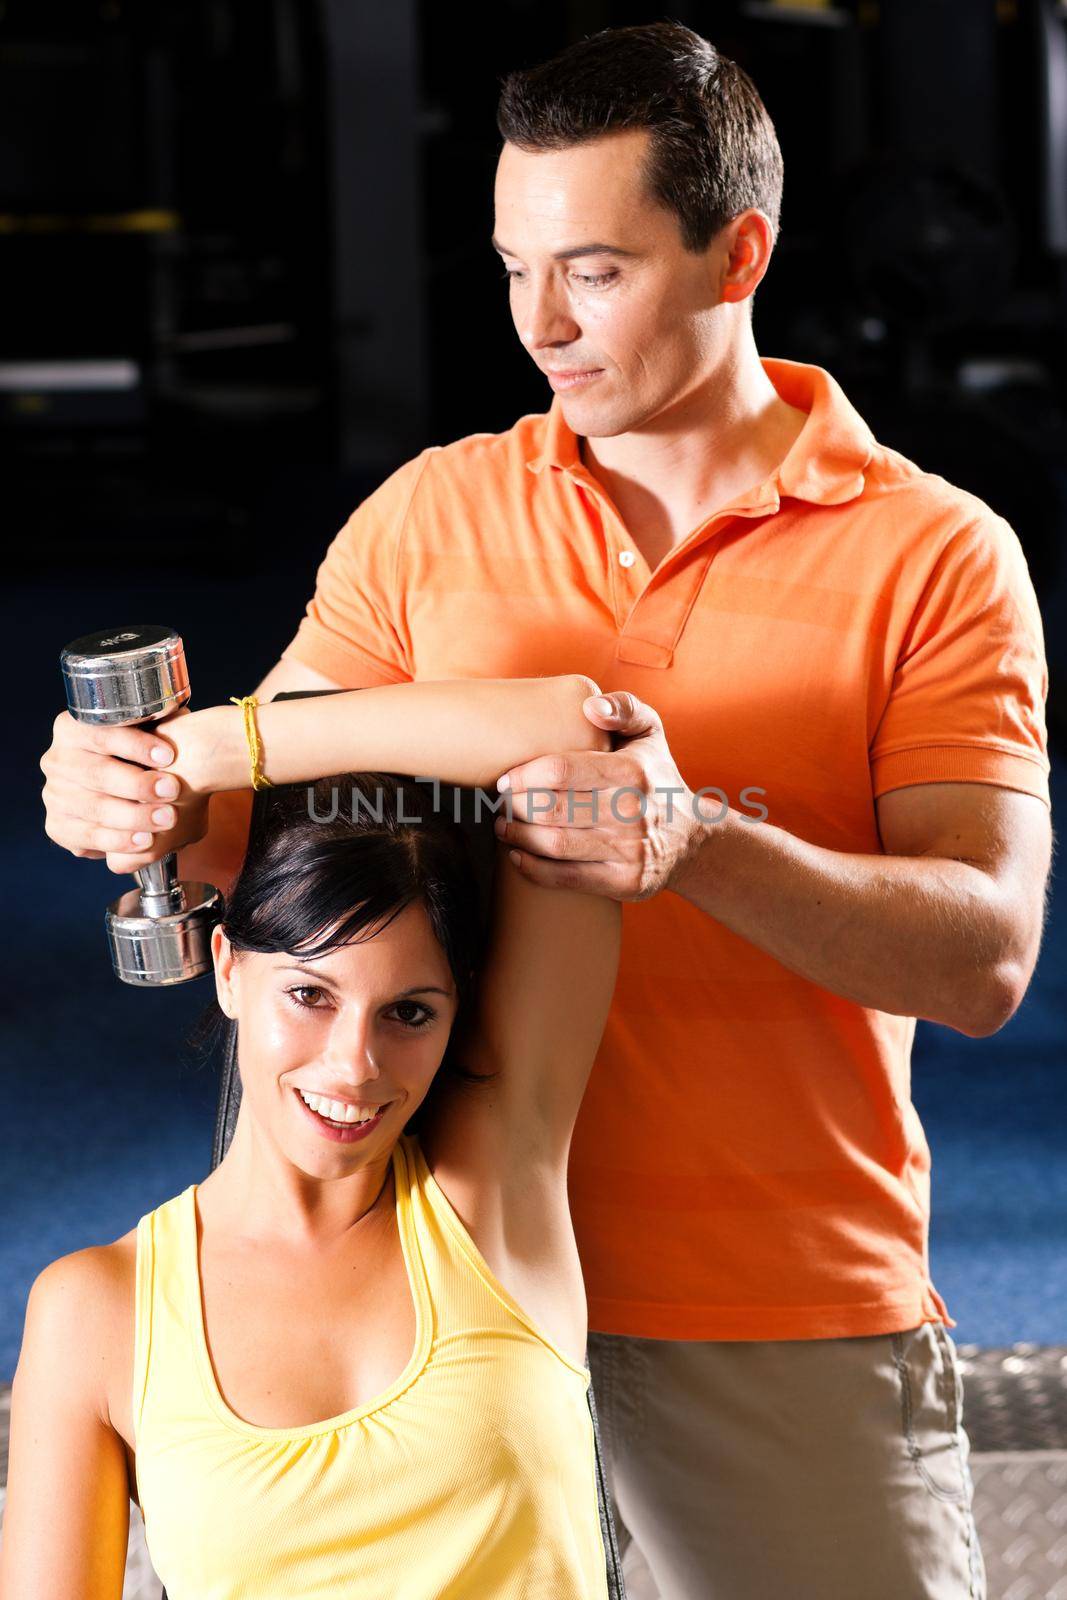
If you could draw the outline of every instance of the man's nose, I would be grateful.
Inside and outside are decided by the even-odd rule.
[[[579,336],[580,330],[561,291],[549,279],[531,280],[526,289],[516,323],[521,342],[531,353],[547,346],[571,342]]]

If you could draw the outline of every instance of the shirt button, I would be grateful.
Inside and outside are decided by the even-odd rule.
[[[634,564],[635,556],[633,552],[629,550],[623,550],[619,552],[618,559],[621,566],[628,568]]]

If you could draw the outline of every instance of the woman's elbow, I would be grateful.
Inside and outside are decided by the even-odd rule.
[[[598,727],[585,716],[584,705],[590,696],[601,694],[601,688],[591,676],[579,673],[560,675],[554,681],[560,702],[559,713],[567,729],[566,748],[607,751],[612,748],[610,733]]]

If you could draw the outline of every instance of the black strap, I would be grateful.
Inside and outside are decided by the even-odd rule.
[[[219,1093],[217,1105],[211,1156],[211,1171],[219,1165],[233,1137],[241,1098],[241,1084],[237,1064],[237,1023],[231,1019],[227,1021],[221,1068]]]
[[[626,1600],[626,1593],[615,1527],[611,1507],[611,1499],[606,1477],[598,1417],[593,1386],[591,1381],[588,1390],[588,1402],[593,1427],[598,1503],[602,1536],[605,1551],[608,1600]]]

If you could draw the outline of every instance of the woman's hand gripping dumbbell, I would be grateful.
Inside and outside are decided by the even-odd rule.
[[[111,725],[79,720],[66,709],[54,718],[52,742],[39,763],[46,780],[42,790],[46,834],[61,847],[82,858],[105,859],[112,872],[130,874],[206,836],[210,793],[199,791],[188,760],[182,760],[181,723],[191,715],[184,704],[150,725]]]

